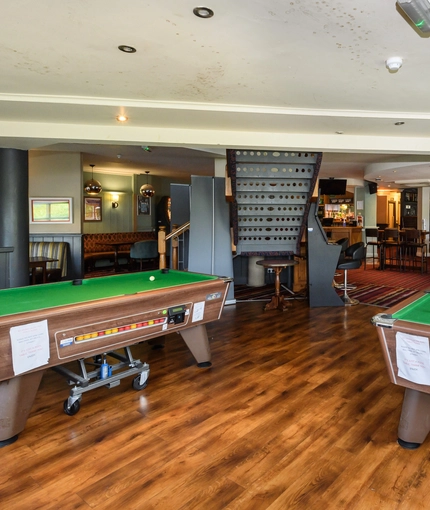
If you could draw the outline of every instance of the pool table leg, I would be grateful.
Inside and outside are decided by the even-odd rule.
[[[405,390],[401,416],[398,429],[398,441],[401,446],[408,449],[416,449],[424,442],[430,430],[430,394],[407,388]]]
[[[180,331],[181,335],[197,362],[197,365],[202,368],[211,366],[211,353],[207,333],[205,325],[200,325]]]
[[[24,430],[28,416],[30,413],[44,370],[38,371],[18,376],[11,379],[0,382],[0,448],[14,442],[18,438],[18,434]]]

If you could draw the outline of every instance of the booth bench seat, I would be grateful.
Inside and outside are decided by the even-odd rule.
[[[130,232],[104,233],[84,234],[83,239],[84,257],[85,271],[89,272],[99,267],[113,266],[115,254],[114,247],[108,243],[112,242],[116,243],[124,241],[124,246],[119,246],[118,257],[120,263],[129,263],[130,257],[130,249],[133,244],[137,242],[157,239],[155,233],[151,231],[145,232]]]

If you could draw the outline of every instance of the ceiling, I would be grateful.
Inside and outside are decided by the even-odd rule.
[[[0,29],[0,147],[35,150],[82,151],[85,171],[94,163],[94,171],[132,174],[147,171],[162,176],[199,174],[214,175],[214,158],[224,158],[226,148],[280,149],[324,152],[321,175],[373,180],[392,186],[430,185],[430,41],[418,33],[397,9],[394,0],[312,0],[211,0],[205,5],[214,11],[214,17],[204,20],[192,14],[197,2],[186,0],[141,1],[129,0],[125,3],[102,0],[83,1],[15,0],[2,6]],[[389,72],[384,62],[393,55],[403,58],[403,65],[397,73]],[[118,51],[119,44],[137,48],[135,54]],[[121,124],[115,118],[122,113],[129,119]],[[141,149],[150,146],[151,153]]]

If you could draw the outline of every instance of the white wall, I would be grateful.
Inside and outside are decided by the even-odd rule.
[[[37,151],[29,151],[29,197],[42,197],[46,198],[61,197],[71,197],[73,200],[73,223],[69,224],[30,224],[30,234],[43,233],[80,233],[82,220],[82,165],[80,153],[60,153]]]

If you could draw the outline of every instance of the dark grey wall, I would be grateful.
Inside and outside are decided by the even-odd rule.
[[[28,258],[29,250],[28,246],[29,240],[29,217],[28,194],[28,152],[15,149],[0,149],[0,247],[13,247],[14,251],[9,256],[9,287],[16,287],[29,285],[29,275]]]

